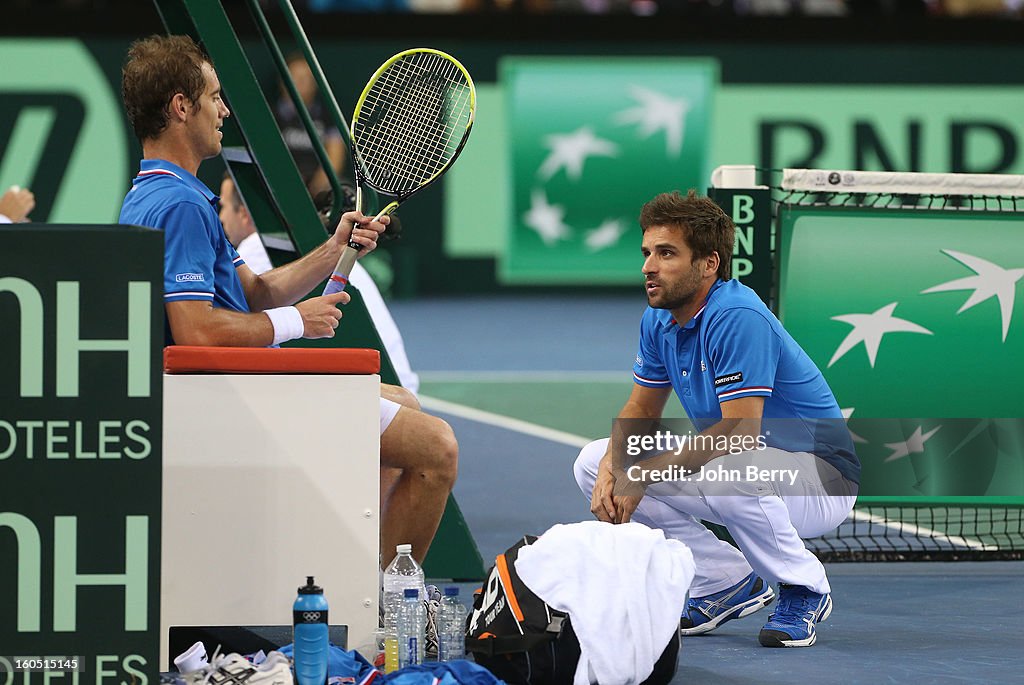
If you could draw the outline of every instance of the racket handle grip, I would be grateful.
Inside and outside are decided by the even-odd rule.
[[[339,292],[344,290],[348,283],[352,269],[357,259],[360,247],[354,248],[349,244],[343,251],[333,271],[328,280],[322,295],[328,295]]]

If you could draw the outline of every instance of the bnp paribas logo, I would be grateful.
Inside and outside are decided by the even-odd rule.
[[[944,282],[922,290],[921,294],[955,291],[969,291],[970,295],[955,314],[959,314],[995,297],[999,306],[999,320],[1001,324],[1001,340],[1005,343],[1009,331],[1014,306],[1017,282],[1024,278],[1024,268],[1006,268],[977,256],[944,248],[943,253],[956,260],[972,271],[973,275]],[[909,333],[933,335],[933,331],[918,323],[894,315],[899,302],[892,302],[870,313],[850,313],[833,316],[833,320],[840,321],[853,327],[837,348],[827,366],[832,366],[855,347],[863,342],[870,366],[874,367],[884,336],[895,333]]]
[[[508,85],[514,185],[509,258],[513,275],[518,262],[533,268],[543,277],[545,265],[564,282],[567,273],[577,273],[581,281],[601,278],[621,269],[627,276],[618,282],[636,282],[639,266],[636,256],[640,239],[627,240],[630,229],[634,229],[641,204],[659,192],[700,186],[704,173],[712,93],[716,72],[712,64],[702,60],[655,62],[621,59],[545,60],[515,59],[502,71]]]
[[[918,383],[916,361],[933,366],[933,380],[948,376],[951,380],[941,384],[949,391],[951,403],[962,391],[963,381],[972,375],[967,371],[956,368],[972,364],[943,345],[968,338],[977,349],[977,357],[998,368],[1019,355],[1012,350],[1014,340],[1008,338],[1014,323],[1014,311],[1020,282],[1024,279],[1024,256],[1012,252],[997,261],[964,251],[942,248],[933,253],[935,260],[925,259],[930,272],[942,266],[936,260],[954,260],[963,275],[950,279],[941,279],[904,299],[891,302],[872,311],[856,311],[837,314],[829,319],[851,327],[832,354],[827,366],[843,365],[865,367],[873,370],[887,353],[886,345],[898,336],[911,335],[937,337],[931,353],[920,348],[920,359],[888,359],[890,370],[901,366],[909,372],[902,378],[888,378],[890,384]],[[916,426],[900,440],[878,441],[885,449],[884,464],[927,453],[931,442],[939,439],[947,452],[975,437],[969,433],[942,441],[943,431],[952,430],[940,420]],[[930,307],[913,307],[917,315],[897,315],[901,306],[910,309],[911,298],[930,298]],[[969,324],[964,323],[961,315],[972,309],[979,315]],[[842,410],[848,420],[855,413],[855,406]],[[864,444],[870,442],[854,432],[854,441]],[[998,392],[998,388],[988,387],[986,392]],[[1007,370],[1009,383],[1015,373]],[[941,298],[935,296],[941,293],[951,294]],[[953,293],[961,293],[961,297],[952,297]],[[869,374],[863,381],[871,383]]]
[[[548,201],[545,185],[560,173],[568,180],[585,188],[584,170],[588,159],[595,157],[623,160],[629,147],[627,139],[631,136],[642,140],[657,135],[663,142],[663,159],[650,159],[652,164],[679,159],[686,130],[686,113],[691,107],[690,98],[674,96],[633,84],[627,88],[629,103],[622,109],[611,112],[607,119],[614,125],[622,128],[621,135],[605,137],[595,134],[594,125],[584,124],[571,131],[544,135],[541,143],[546,155],[534,174],[538,185],[532,189],[530,206],[522,215],[523,224],[537,234],[546,245],[550,246],[579,234],[587,251],[593,252],[606,249],[616,244],[631,224],[631,216],[637,213],[635,207],[625,206],[615,209],[596,226],[570,225],[567,216],[574,199],[573,195],[562,195],[555,204]]]

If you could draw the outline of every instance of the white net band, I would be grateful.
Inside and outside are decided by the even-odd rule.
[[[1024,197],[1024,175],[888,172],[812,169],[784,169],[781,188],[789,191],[878,194],[945,195]]]

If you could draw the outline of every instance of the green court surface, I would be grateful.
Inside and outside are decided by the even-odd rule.
[[[422,374],[421,394],[552,429],[591,439],[606,437],[610,433],[612,421],[628,398],[633,386],[631,377],[627,374],[569,374],[547,373],[544,378],[521,380],[515,378],[533,374],[513,373],[507,375],[479,376],[467,375],[459,379],[456,374]],[[666,408],[665,418],[681,418],[685,416],[681,406],[673,395]]]

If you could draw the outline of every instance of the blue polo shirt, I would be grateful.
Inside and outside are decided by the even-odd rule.
[[[721,403],[744,397],[757,396],[765,397],[762,430],[768,445],[793,452],[812,452],[834,466],[850,481],[859,482],[860,465],[837,402],[820,371],[753,290],[734,280],[718,281],[712,286],[704,306],[684,326],[679,326],[668,310],[648,308],[641,319],[639,349],[634,367],[634,382],[645,387],[672,387],[697,430],[704,430],[721,419]]]
[[[227,239],[217,212],[218,198],[194,175],[178,166],[163,160],[143,159],[141,169],[123,203],[118,223],[146,226],[163,230],[165,235],[164,274],[164,302],[192,300],[210,301],[214,306],[242,312],[250,311],[236,268],[244,262]],[[167,343],[171,345],[170,328],[166,326]]]

